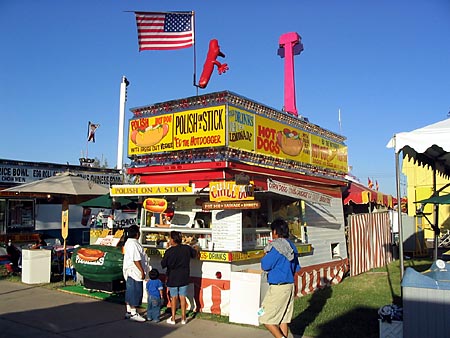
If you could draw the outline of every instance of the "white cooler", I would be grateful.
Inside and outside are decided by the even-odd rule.
[[[51,269],[51,250],[43,249],[22,249],[22,282],[28,284],[50,283]]]

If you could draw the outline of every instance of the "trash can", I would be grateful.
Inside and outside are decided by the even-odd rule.
[[[424,272],[420,273],[411,268],[407,268],[402,281],[403,295],[403,326],[404,336],[409,338],[422,337],[444,338],[449,337],[450,327],[450,264],[440,260],[438,260],[431,265],[430,269]]]
[[[43,249],[22,249],[22,282],[27,284],[31,284],[50,283],[51,269],[51,250]]]

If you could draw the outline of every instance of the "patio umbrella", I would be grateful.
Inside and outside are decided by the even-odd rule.
[[[446,195],[439,196],[435,196],[431,197],[430,198],[415,202],[415,203],[428,204],[450,204],[450,194],[446,194]]]
[[[91,181],[87,180],[68,172],[67,172],[50,177],[6,189],[3,191],[21,193],[42,193],[69,196],[89,196],[102,195],[109,192],[108,187],[103,186]]]
[[[62,209],[62,236],[64,240],[64,272],[63,277],[65,286],[66,282],[65,275],[66,261],[66,239],[68,235],[68,227],[69,229],[68,218],[69,202],[76,200],[77,197],[82,196],[90,196],[103,195],[110,190],[106,187],[67,172],[29,183],[6,189],[4,191],[20,193],[41,193],[59,195],[63,198]]]
[[[134,201],[125,197],[120,196],[112,198],[110,194],[102,195],[81,203],[79,205],[83,207],[99,208],[112,209],[118,209],[126,207],[131,205],[135,203]]]

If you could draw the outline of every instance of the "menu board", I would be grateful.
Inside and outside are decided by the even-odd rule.
[[[242,251],[242,223],[241,210],[218,210],[213,212],[212,235],[212,241],[214,244],[214,251]]]

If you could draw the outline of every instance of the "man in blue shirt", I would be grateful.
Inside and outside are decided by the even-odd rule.
[[[268,273],[267,279],[269,284],[269,288],[262,303],[261,315],[259,320],[272,334],[276,338],[286,338],[288,335],[288,323],[290,323],[292,318],[294,305],[295,287],[294,283],[295,275],[300,269],[298,258],[298,252],[294,244],[288,239],[289,235],[289,228],[287,222],[282,219],[278,219],[271,223],[272,236],[273,240],[264,248],[265,254],[261,261],[261,268]]]

